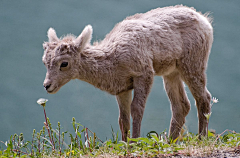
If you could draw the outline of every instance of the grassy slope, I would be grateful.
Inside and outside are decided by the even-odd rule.
[[[75,118],[72,119],[72,125],[75,133],[65,132],[61,132],[61,126],[58,122],[58,128],[53,130],[49,118],[46,117],[45,106],[48,99],[40,99],[36,102],[43,107],[45,118],[43,129],[38,132],[33,129],[32,140],[28,141],[25,140],[23,134],[11,136],[8,142],[1,142],[0,149],[0,157],[62,157],[60,156],[69,157],[120,157],[118,156],[127,157],[240,157],[240,134],[230,130],[226,130],[220,134],[215,134],[211,132],[208,132],[208,136],[199,138],[199,136],[182,129],[180,136],[177,140],[172,140],[168,137],[166,132],[158,133],[154,131],[149,132],[146,137],[136,138],[130,138],[130,131],[128,133],[128,142],[118,141],[118,133],[116,134],[112,129],[112,138],[104,142],[97,137],[96,134],[87,128],[76,122]],[[66,144],[65,141],[66,135],[71,140],[70,144]],[[215,98],[213,98],[211,106],[219,101]],[[209,120],[211,113],[205,115]]]

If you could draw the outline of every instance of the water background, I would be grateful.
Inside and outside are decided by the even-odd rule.
[[[41,60],[43,52],[42,43],[47,40],[47,31],[49,27],[55,27],[58,37],[71,33],[77,36],[87,24],[93,25],[93,37],[92,41],[101,40],[113,28],[116,23],[121,21],[127,16],[157,8],[171,5],[182,4],[195,7],[198,11],[205,12],[209,11],[214,18],[213,26],[214,28],[214,41],[209,61],[207,74],[208,76],[208,88],[212,95],[218,98],[220,102],[213,106],[209,129],[215,129],[218,134],[226,129],[234,130],[240,132],[240,60],[240,1],[236,0],[204,0],[200,1],[194,0],[125,0],[121,1],[113,0],[102,0],[80,1],[76,0],[68,1],[36,1],[24,0],[20,1],[6,0],[0,2],[0,141],[5,141],[9,139],[10,135],[23,133],[26,139],[30,141],[33,128],[38,131],[42,128],[44,120],[43,109],[36,103],[37,99],[41,97],[49,99],[46,108],[47,115],[50,119],[54,128],[57,128],[57,121],[61,122],[62,127],[62,131],[72,131],[71,121],[73,116],[79,122],[95,132],[97,136],[104,140],[111,137],[111,124],[115,132],[120,131],[118,125],[118,108],[115,97],[101,91],[82,81],[74,80],[65,85],[58,93],[53,95],[47,94],[42,85],[43,81],[45,77],[46,69]],[[155,77],[155,81],[150,95],[148,99],[142,123],[142,130],[141,135],[144,136],[150,131],[154,130],[158,132],[168,129],[171,116],[170,105],[163,86],[161,77]],[[187,118],[186,126],[190,132],[197,133],[198,125],[196,107],[192,96],[187,88],[189,98],[191,102],[191,110]]]

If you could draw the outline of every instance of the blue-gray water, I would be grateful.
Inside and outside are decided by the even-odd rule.
[[[214,29],[214,41],[209,61],[207,74],[208,76],[208,88],[212,95],[218,98],[220,102],[213,105],[209,128],[215,129],[219,133],[226,129],[230,129],[240,132],[240,83],[240,11],[240,1],[236,0],[205,0],[201,1],[187,0],[167,0],[163,1],[153,0],[129,0],[119,1],[115,0],[69,1],[36,1],[24,0],[20,1],[6,0],[0,2],[0,117],[0,141],[5,141],[9,139],[10,135],[21,132],[25,135],[26,139],[30,139],[33,128],[38,131],[42,128],[44,120],[43,108],[36,104],[37,99],[41,97],[49,99],[46,108],[47,115],[50,119],[54,128],[57,127],[57,122],[60,121],[64,131],[72,131],[71,120],[74,116],[77,121],[86,126],[97,134],[102,139],[111,137],[111,124],[115,131],[120,131],[118,125],[118,107],[114,97],[106,93],[99,90],[88,84],[78,80],[72,81],[63,87],[57,94],[51,95],[46,93],[42,85],[45,76],[46,70],[41,60],[43,52],[42,45],[43,41],[47,41],[46,33],[49,27],[55,28],[59,37],[71,33],[76,35],[80,34],[85,25],[90,24],[93,26],[93,40],[101,40],[114,26],[118,22],[122,20],[127,16],[140,12],[145,12],[154,8],[180,4],[191,6],[204,13],[210,11],[214,19],[213,25]],[[168,129],[171,115],[169,103],[163,87],[161,77],[156,77],[150,96],[149,96],[142,123],[142,135],[152,130],[159,132]],[[190,132],[197,133],[197,114],[193,99],[189,90],[188,95],[192,104],[190,113],[187,117],[186,125]]]

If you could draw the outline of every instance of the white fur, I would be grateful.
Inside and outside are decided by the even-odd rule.
[[[76,39],[77,40],[74,40],[75,45],[81,48],[84,48],[88,42],[89,43],[90,43],[92,36],[92,31],[93,33],[92,28],[92,26],[91,25],[87,25],[82,32]]]
[[[48,32],[47,35],[48,33],[49,42],[57,42],[59,40],[54,29],[53,28],[49,28]]]

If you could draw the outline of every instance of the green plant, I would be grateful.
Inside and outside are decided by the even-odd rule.
[[[182,156],[196,156],[205,157],[213,154],[217,151],[238,151],[240,154],[240,134],[230,130],[226,130],[219,135],[209,132],[207,137],[202,137],[202,140],[198,139],[198,135],[196,135],[187,131],[186,127],[182,129],[179,139],[171,140],[168,136],[166,131],[159,133],[155,131],[150,131],[145,137],[135,138],[130,138],[130,130],[127,137],[127,142],[122,141],[118,141],[118,131],[116,134],[111,126],[112,139],[109,139],[104,142],[96,136],[97,135],[88,128],[76,122],[74,116],[72,119],[72,125],[75,133],[65,132],[60,133],[62,131],[60,122],[58,122],[56,129],[53,129],[50,120],[46,115],[45,107],[46,105],[46,99],[42,104],[44,111],[45,120],[43,128],[38,133],[34,128],[31,141],[25,141],[23,134],[10,136],[9,142],[1,142],[5,147],[1,147],[0,153],[0,157],[77,157],[113,157],[117,156],[136,157],[157,157],[181,155]],[[67,134],[70,138],[70,144],[65,144],[65,138]]]

